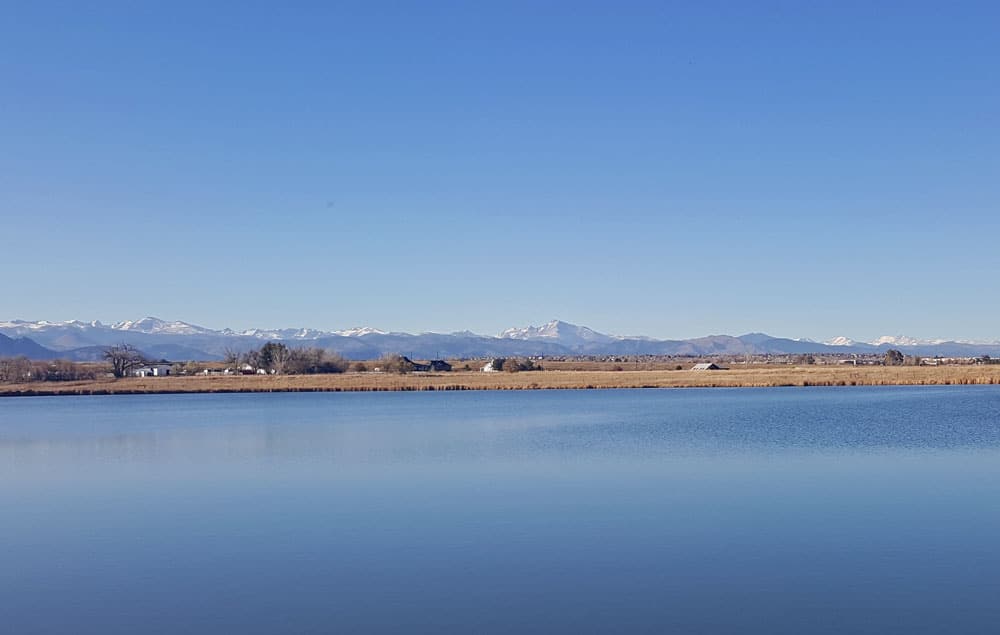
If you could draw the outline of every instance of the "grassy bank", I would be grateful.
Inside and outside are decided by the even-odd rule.
[[[890,367],[761,367],[716,371],[622,370],[549,370],[537,372],[507,373],[456,372],[397,375],[374,373],[349,373],[337,375],[277,376],[207,376],[112,379],[76,382],[41,382],[25,384],[0,385],[1,396],[181,393],[294,392],[568,389],[819,386],[1000,384],[1000,366]]]

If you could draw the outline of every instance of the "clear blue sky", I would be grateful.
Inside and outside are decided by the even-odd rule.
[[[996,3],[659,2],[296,3],[289,9],[274,3],[2,3],[0,14],[0,319],[127,319],[149,314],[217,327],[374,325],[385,329],[490,332],[556,317],[615,333],[678,337],[760,330],[785,336],[869,338],[899,332],[918,337],[1000,338],[1000,6]]]

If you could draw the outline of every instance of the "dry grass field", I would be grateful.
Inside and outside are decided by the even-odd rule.
[[[349,373],[338,375],[263,376],[206,376],[112,379],[78,382],[44,382],[25,384],[0,385],[0,396],[175,393],[369,391],[478,390],[575,389],[810,386],[1000,384],[1000,365],[990,366],[898,367],[805,366],[801,367],[750,367],[722,371],[654,370],[548,370],[536,372],[506,373],[458,372],[399,375],[375,373]]]

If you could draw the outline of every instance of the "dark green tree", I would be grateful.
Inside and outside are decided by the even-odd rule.
[[[903,353],[895,349],[890,349],[885,353],[884,360],[884,364],[887,366],[900,366],[904,364],[905,360]]]

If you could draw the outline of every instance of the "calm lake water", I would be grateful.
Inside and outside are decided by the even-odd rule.
[[[985,387],[217,395],[0,399],[0,631],[7,633],[347,633],[360,632],[995,633],[1000,623],[1000,388]]]

